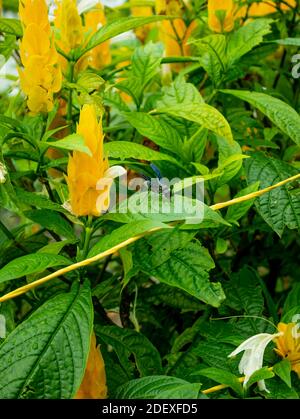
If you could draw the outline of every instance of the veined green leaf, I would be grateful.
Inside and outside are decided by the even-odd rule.
[[[140,134],[151,140],[161,147],[167,150],[180,155],[182,150],[183,144],[177,130],[171,126],[168,122],[159,117],[155,117],[146,113],[140,112],[127,112],[123,114],[129,123],[134,127],[135,127]]]
[[[68,136],[61,140],[54,141],[50,141],[42,143],[43,147],[47,148],[51,147],[61,149],[67,150],[78,151],[88,154],[90,156],[92,156],[91,150],[86,146],[84,139],[80,134],[72,134]]]
[[[33,221],[63,237],[76,241],[76,237],[72,227],[70,223],[57,212],[56,211],[41,209],[35,210],[25,211],[24,214],[26,217]]]
[[[255,205],[261,216],[278,235],[282,235],[285,227],[292,229],[300,229],[300,199],[299,194],[293,194],[290,192],[291,184],[286,184],[271,191],[256,199]],[[266,188],[298,173],[297,169],[290,165],[284,162],[265,155],[262,153],[255,153],[246,162],[247,179],[249,184],[253,183],[258,180],[260,181],[260,189]]]
[[[81,288],[78,283],[74,284],[70,292],[58,295],[48,301],[40,307],[26,320],[17,327],[8,337],[0,347],[0,398],[5,399],[68,399],[73,398],[82,380],[88,356],[92,329],[93,315],[91,296],[89,283],[85,282]]]
[[[16,279],[30,274],[43,272],[45,270],[51,267],[64,266],[68,265],[72,262],[64,257],[59,255],[43,253],[37,253],[35,254],[31,254],[14,259],[2,268],[0,270],[0,283]]]
[[[139,379],[133,380],[120,387],[117,392],[116,397],[118,399],[198,399],[201,384],[197,383],[193,384],[175,377],[161,376],[153,376],[151,377],[146,377]]]
[[[134,260],[141,271],[160,280],[162,282],[181,289],[200,300],[217,308],[225,298],[222,288],[220,283],[210,283],[208,271],[214,267],[214,263],[207,250],[201,246],[199,242],[191,243],[187,243],[184,248],[176,249],[170,253],[170,257],[166,261],[162,261],[160,265],[153,267],[148,257],[150,250],[150,246],[144,239],[134,246]]]
[[[141,160],[153,161],[164,160],[172,162],[175,166],[181,166],[177,159],[164,153],[158,152],[140,144],[124,141],[113,141],[105,144],[104,148],[110,157],[115,158],[119,158],[123,160],[130,158]]]
[[[271,29],[270,24],[274,21],[271,19],[264,18],[262,19],[256,19],[246,25],[242,26],[237,30],[233,32],[229,39],[227,47],[227,64],[230,66],[235,62],[241,57],[250,51],[256,46],[262,42],[264,35],[270,33]]]
[[[21,37],[23,34],[22,26],[20,21],[16,19],[0,17],[0,32],[17,36],[17,37]]]
[[[238,90],[221,90],[221,92],[232,95],[251,104],[258,109],[270,119],[280,130],[291,138],[296,144],[300,145],[300,117],[296,110],[283,101],[263,93],[254,92]]]
[[[233,142],[233,138],[230,126],[225,118],[218,110],[211,106],[207,104],[203,103],[196,104],[190,103],[183,106],[179,105],[172,106],[167,108],[160,108],[155,110],[155,112],[160,113],[165,113],[176,117],[180,117],[197,123],[202,126],[212,131],[218,135],[225,138],[231,143]]]
[[[148,17],[126,17],[115,20],[103,26],[92,36],[87,44],[83,49],[78,52],[77,59],[78,59],[87,52],[95,47],[108,40],[116,36],[144,25],[168,19],[168,16],[150,16]]]
[[[132,237],[140,235],[154,228],[170,228],[169,226],[158,221],[147,219],[142,220],[134,221],[118,228],[114,230],[108,235],[100,239],[98,243],[93,246],[88,255],[88,257],[94,256],[119,244],[120,243],[129,239]]]
[[[141,376],[152,375],[158,374],[162,372],[161,359],[159,352],[144,335],[133,330],[125,329],[115,326],[99,326],[97,325],[95,329],[96,335],[106,344],[111,346],[115,351],[124,369],[128,372],[133,369],[129,359],[132,354],[134,356],[137,368]]]

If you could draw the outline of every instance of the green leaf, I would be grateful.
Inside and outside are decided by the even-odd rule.
[[[116,222],[125,223],[129,223],[135,221],[141,221],[147,219],[158,222],[169,222],[182,220],[186,222],[181,228],[188,229],[194,229],[217,226],[221,224],[229,225],[218,213],[199,200],[183,197],[182,202],[182,206],[176,206],[175,198],[167,199],[163,199],[162,195],[156,193],[145,191],[147,192],[137,192],[127,199],[123,201],[109,213],[104,216],[105,218]]]
[[[200,63],[208,74],[213,80],[216,85],[219,84],[225,71],[226,61],[226,37],[221,34],[217,34],[213,35],[210,35],[203,38],[192,41],[192,44],[195,44],[197,48],[199,57],[199,61]]]
[[[287,359],[285,359],[274,365],[273,370],[276,375],[279,376],[288,387],[291,388],[291,364],[289,360]]]
[[[225,217],[226,220],[231,223],[235,223],[245,215],[252,206],[255,200],[255,198],[230,206]],[[255,182],[247,187],[238,192],[234,197],[234,199],[237,198],[244,196],[257,191],[259,187],[260,183],[259,181]]]
[[[116,399],[197,399],[200,391],[201,383],[196,383],[194,384],[175,377],[161,376],[153,376],[151,377],[146,377],[130,381],[119,388],[116,395]]]
[[[141,46],[135,49],[131,59],[131,70],[126,73],[127,78],[117,84],[117,87],[124,91],[132,96],[137,104],[140,104],[144,90],[147,85],[159,71],[161,60],[163,56],[163,45],[159,43],[155,44],[150,42],[144,46]]]
[[[93,246],[88,255],[88,257],[92,257],[119,244],[120,243],[129,239],[135,236],[141,235],[155,228],[171,228],[168,226],[158,221],[150,220],[144,220],[137,221],[127,224],[115,229],[109,234],[105,235],[105,237],[101,238],[98,243]]]
[[[19,278],[31,274],[38,273],[42,272],[51,267],[62,266],[70,265],[71,261],[62,256],[53,254],[39,253],[35,254],[31,254],[17,258],[10,262],[1,269],[0,270],[0,283]]]
[[[195,122],[204,127],[212,131],[218,135],[225,138],[229,143],[233,144],[233,138],[232,134],[231,129],[227,121],[224,117],[218,110],[211,106],[204,103],[195,104],[193,103],[188,103],[183,106],[181,105],[176,105],[165,108],[160,108],[155,110],[155,112],[160,113],[165,113],[173,116],[183,118]]]
[[[24,34],[23,33],[21,22],[19,20],[15,19],[0,17],[0,32],[7,34],[16,35],[14,36],[20,37]]]
[[[90,156],[92,156],[91,150],[86,146],[84,138],[79,134],[71,134],[63,139],[55,141],[47,142],[42,143],[43,147],[47,148],[51,147],[61,149],[67,150],[78,151],[88,154]]]
[[[41,209],[36,210],[32,210],[23,212],[25,216],[36,223],[37,223],[49,230],[63,237],[76,241],[76,236],[70,223],[65,219],[56,211]]]
[[[118,158],[124,160],[131,158],[139,160],[156,161],[162,160],[169,161],[175,165],[181,167],[181,166],[175,158],[166,154],[158,152],[140,144],[130,142],[126,141],[114,141],[105,144],[104,148],[110,157],[114,158]]]
[[[186,82],[186,81],[183,75],[178,75],[173,83],[169,86],[164,86],[162,89],[162,96],[157,102],[157,108],[166,108],[181,105],[184,107],[185,105],[200,103],[198,104],[205,103],[201,95],[197,89],[193,84]]]
[[[0,398],[5,399],[69,399],[73,398],[82,380],[88,356],[90,343],[90,336],[92,332],[93,313],[89,283],[85,282],[81,288],[76,282],[69,293],[61,294],[51,299],[41,306],[26,320],[17,327],[8,337],[0,347]]]
[[[217,382],[217,383],[226,385],[234,390],[239,396],[243,396],[243,390],[242,386],[237,377],[233,374],[223,369],[220,369],[211,367],[209,368],[204,368],[194,373],[209,378]]]
[[[140,270],[149,275],[155,277],[160,281],[171,286],[179,288],[198,299],[215,307],[219,306],[225,297],[220,283],[213,283],[209,281],[209,276],[208,271],[214,267],[214,263],[207,250],[201,246],[200,242],[191,243],[187,243],[184,248],[177,249],[171,252],[169,258],[158,266],[153,267],[148,257],[150,250],[149,245],[143,240],[134,247],[133,258]]]
[[[51,201],[47,196],[38,193],[26,191],[20,188],[15,188],[15,190],[17,198],[20,202],[21,203],[43,209],[57,211],[63,213],[67,211],[60,205]]]
[[[273,379],[268,382],[267,386],[269,393],[263,395],[268,399],[281,399],[285,400],[290,399],[299,399],[299,395],[297,391],[293,388],[289,388],[280,378],[276,377],[273,378]]]
[[[264,303],[261,287],[255,272],[246,266],[244,267],[237,273],[232,274],[229,282],[224,283],[224,288],[226,295],[226,305],[249,316],[259,316],[262,314]],[[252,323],[255,324],[254,318]]]
[[[143,136],[151,140],[161,147],[173,153],[180,155],[182,150],[183,144],[180,136],[177,130],[171,126],[168,122],[159,117],[155,117],[146,113],[132,111],[134,112],[127,112],[123,114],[129,123]]]
[[[248,382],[247,383],[247,388],[250,388],[253,384],[258,382],[259,381],[269,379],[274,377],[275,375],[268,367],[264,367],[254,372],[250,377]]]
[[[289,293],[284,303],[283,310],[283,314],[285,314],[290,310],[299,305],[300,299],[300,283],[295,283],[293,287]]]
[[[141,376],[160,374],[162,372],[161,359],[158,351],[144,335],[133,330],[123,329],[117,326],[103,326],[97,325],[95,328],[95,333],[106,345],[110,345],[115,351],[122,366],[127,371],[129,378],[131,374],[133,366],[129,358],[130,358],[133,354],[136,366]]]
[[[286,103],[278,99],[263,93],[254,92],[238,90],[221,90],[221,92],[232,95],[251,104],[258,109],[272,121],[280,130],[291,138],[296,144],[300,145],[300,117],[296,110],[294,109]]]
[[[95,47],[108,40],[121,34],[126,32],[148,24],[168,19],[168,16],[151,16],[147,17],[126,17],[115,20],[101,27],[90,39],[87,44],[83,49],[79,51],[76,58],[78,59],[87,52]]]
[[[265,35],[271,32],[271,26],[270,26],[273,20],[264,18],[262,19],[256,19],[246,25],[242,26],[237,30],[233,32],[229,39],[227,47],[227,62],[229,66],[231,65],[244,55],[250,51],[256,46],[262,42]]]
[[[293,194],[290,190],[292,184],[286,184],[267,193],[256,199],[255,204],[258,211],[267,224],[281,237],[285,228],[296,229],[300,229],[300,199],[299,194]],[[265,155],[262,153],[251,154],[251,158],[246,161],[247,180],[249,184],[253,183],[260,179],[260,189],[266,188],[298,173],[297,169],[284,162]]]
[[[230,144],[226,139],[218,136],[217,141],[219,151],[218,168],[213,171],[213,174],[222,173],[216,180],[217,188],[225,184],[231,180],[240,170],[242,166],[242,160],[248,156],[243,155],[240,145],[236,141],[232,141]]]

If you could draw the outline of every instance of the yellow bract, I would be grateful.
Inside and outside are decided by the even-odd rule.
[[[228,32],[232,31],[234,27],[235,17],[235,4],[233,0],[208,0],[208,24],[211,30],[218,33],[224,32]]]
[[[84,377],[80,387],[74,399],[106,399],[107,397],[106,375],[104,361],[101,354],[99,345],[97,348],[95,334],[93,333],[91,338],[91,342],[90,351],[86,368]]]
[[[91,156],[85,153],[77,151],[73,151],[73,156],[69,157],[67,182],[69,188],[71,209],[73,213],[78,216],[93,215],[97,216],[108,208],[109,204],[109,186],[101,190],[97,190],[97,185],[98,181],[104,178],[105,173],[109,166],[108,161],[103,155],[103,135],[101,122],[98,122],[94,105],[84,105],[80,113],[79,123],[77,127],[77,133],[82,135],[86,145],[90,150],[92,154]],[[99,197],[103,203],[101,208],[97,208],[97,200],[99,203]]]
[[[47,6],[45,0],[21,0],[19,11],[24,30],[24,34],[20,48],[20,53],[21,59],[24,69],[19,71],[21,86],[23,91],[28,97],[27,103],[31,113],[36,114],[40,112],[48,112],[52,110],[53,106],[53,94],[60,90],[62,82],[62,77],[60,68],[58,64],[58,56],[51,37],[51,31],[48,16]]]
[[[282,336],[276,338],[275,342],[277,347],[275,350],[279,356],[290,361],[292,366],[292,370],[296,372],[300,379],[300,337],[299,335],[300,331],[295,323],[289,323],[287,324],[283,323],[279,323],[278,328],[279,332],[282,332]]]

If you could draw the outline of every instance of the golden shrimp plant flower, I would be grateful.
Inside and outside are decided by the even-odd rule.
[[[20,56],[24,69],[19,70],[20,80],[22,89],[28,98],[27,103],[29,109],[32,114],[51,111],[53,107],[53,95],[61,89],[62,79],[61,69],[58,63],[58,55],[55,48],[48,18],[48,10],[45,0],[20,0],[19,7],[19,12],[24,31],[23,37],[20,47]]]
[[[77,8],[76,0],[56,0],[56,4],[55,17],[54,23],[57,33],[57,43],[61,50],[67,53],[72,49],[79,47],[83,43],[84,37],[84,29],[82,23],[82,21]]]
[[[275,350],[277,354],[281,357],[290,361],[292,370],[296,372],[300,379],[300,329],[298,324],[292,323],[287,324],[283,323],[279,323],[278,328],[280,335],[275,341],[277,347]]]
[[[84,139],[85,144],[89,149],[91,153],[89,156],[86,152],[74,151],[72,156],[69,157],[67,179],[70,196],[70,203],[72,213],[78,216],[87,216],[91,215],[98,216],[107,210],[110,204],[110,191],[114,178],[122,175],[126,173],[125,169],[120,166],[109,167],[108,159],[104,157],[103,146],[103,137],[102,123],[97,118],[95,106],[88,104],[81,109],[79,122],[77,128],[77,133],[81,135]]]

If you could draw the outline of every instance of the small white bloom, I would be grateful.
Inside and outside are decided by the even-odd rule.
[[[7,170],[4,164],[0,162],[0,183],[5,183],[6,181]]]
[[[268,344],[275,338],[281,335],[281,333],[274,334],[262,333],[253,336],[246,340],[227,357],[232,357],[238,354],[243,351],[245,351],[244,355],[243,355],[239,365],[239,370],[240,374],[245,374],[245,379],[243,385],[246,386],[248,382],[251,375],[258,370],[262,368],[263,364],[263,359],[265,350]],[[268,391],[266,388],[264,380],[258,381],[258,386],[260,390]]]
[[[6,320],[4,316],[0,314],[0,338],[5,338],[6,336]]]

